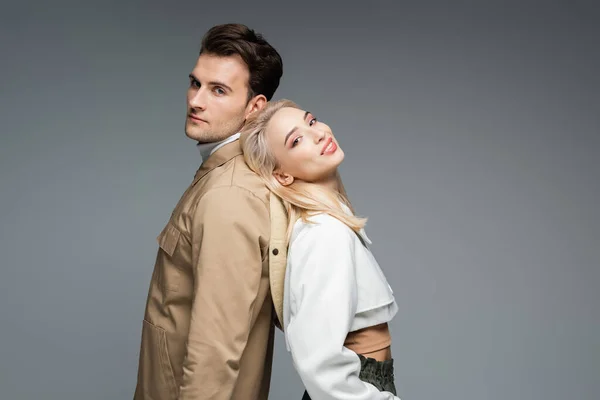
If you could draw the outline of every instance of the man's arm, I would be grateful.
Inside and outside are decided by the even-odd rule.
[[[270,226],[268,206],[246,189],[235,187],[224,187],[212,190],[203,196],[193,216],[192,239],[192,260],[194,267],[194,298],[192,307],[190,329],[187,344],[187,353],[183,366],[183,380],[179,400],[230,399],[238,377],[240,360],[246,345],[252,325],[263,299],[258,299],[262,268],[261,240],[268,244]]]

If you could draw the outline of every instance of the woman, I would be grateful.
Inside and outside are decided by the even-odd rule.
[[[398,309],[391,289],[367,245],[371,243],[364,232],[365,220],[354,215],[337,170],[344,158],[344,154],[327,125],[318,121],[312,113],[302,110],[290,100],[280,100],[269,104],[246,124],[241,136],[244,154],[247,163],[283,201],[289,216],[288,237],[289,243],[284,295],[284,330],[287,346],[292,355],[294,364],[306,388],[303,400],[364,399],[397,399],[393,373],[388,324]]]

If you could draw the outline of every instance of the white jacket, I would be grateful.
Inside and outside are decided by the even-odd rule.
[[[359,379],[361,364],[357,354],[345,347],[344,342],[349,332],[390,321],[398,310],[391,288],[367,245],[371,243],[363,230],[358,235],[342,222],[324,213],[311,217],[312,225],[299,220],[295,224],[288,251],[283,304],[284,331],[287,348],[291,352],[294,364],[312,400],[383,400],[400,399],[389,392],[381,392],[374,386]]]

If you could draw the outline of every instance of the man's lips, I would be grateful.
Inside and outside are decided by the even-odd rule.
[[[207,123],[207,121],[193,114],[190,114],[188,115],[190,119],[197,121],[199,121]]]

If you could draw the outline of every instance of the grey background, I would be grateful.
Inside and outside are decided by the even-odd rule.
[[[538,2],[370,2],[339,8],[324,2],[165,2],[40,2],[2,3],[0,15],[0,188],[0,399],[132,399],[144,305],[157,245],[155,239],[199,164],[197,149],[183,133],[187,76],[194,63],[202,34],[214,23],[243,22],[265,34],[284,58],[284,78],[275,98],[290,97],[331,125],[347,155],[341,174],[358,212],[371,218],[367,228],[375,254],[394,289],[401,310],[391,324],[397,386],[403,400],[600,399],[600,281],[599,40],[599,13],[592,1]],[[303,390],[278,332],[271,399],[299,399]]]

